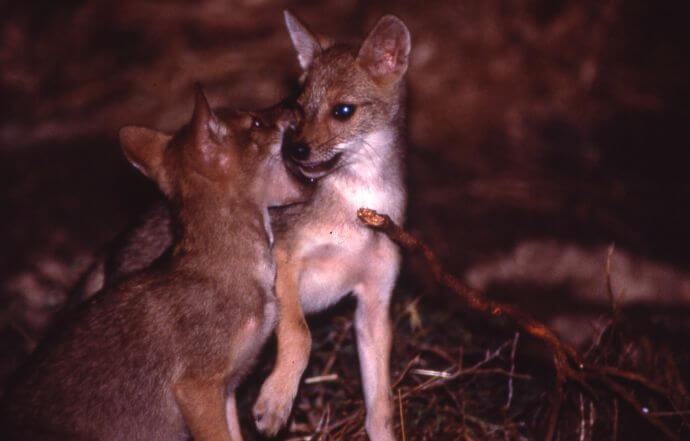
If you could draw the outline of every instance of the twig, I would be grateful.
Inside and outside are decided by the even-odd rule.
[[[406,441],[405,421],[404,417],[403,406],[402,401],[403,403],[403,399],[401,395],[401,391],[402,390],[398,389],[398,394],[399,408],[401,427],[402,437],[403,441]]]
[[[579,437],[580,441],[585,441],[586,437],[586,428],[584,412],[584,398],[581,392],[579,395],[579,406],[580,418]]]
[[[610,378],[602,374],[599,379],[603,384],[629,404],[637,413],[660,431],[664,433],[669,439],[676,441],[680,441],[680,438],[673,432],[666,425],[653,415],[643,410],[643,406],[626,390],[620,385],[611,380]]]
[[[496,316],[507,315],[516,321],[519,326],[523,328],[531,335],[549,344],[554,350],[559,369],[569,369],[568,358],[572,359],[579,367],[582,363],[576,350],[565,342],[561,341],[557,335],[545,325],[533,319],[526,314],[510,305],[507,305],[484,298],[481,293],[468,286],[453,276],[445,272],[432,250],[426,245],[394,223],[387,215],[380,215],[376,211],[364,208],[360,208],[357,213],[358,217],[366,224],[385,233],[395,242],[411,250],[421,252],[426,258],[437,281],[455,292],[473,309],[489,313]]]
[[[545,438],[546,441],[551,441],[556,433],[556,428],[559,417],[563,399],[563,391],[565,380],[565,374],[557,367],[556,370],[556,380],[555,389],[552,395],[552,403],[551,410],[549,415],[547,428]],[[558,367],[559,362],[554,355],[554,365]]]
[[[588,439],[592,440],[593,436],[594,423],[596,419],[596,408],[593,401],[590,398],[589,405],[589,414],[588,425],[590,437],[589,435]]]
[[[425,369],[412,369],[410,372],[419,375],[446,379],[452,377],[452,374],[446,371],[441,371]]]
[[[592,365],[586,366],[583,359],[573,347],[560,339],[550,328],[514,307],[485,298],[480,293],[444,271],[442,266],[432,250],[425,244],[393,222],[388,216],[366,208],[360,208],[357,213],[358,218],[368,226],[384,233],[393,241],[407,249],[421,253],[427,261],[436,281],[458,295],[471,309],[497,316],[503,315],[509,317],[522,329],[530,335],[547,344],[551,351],[555,370],[555,383],[546,430],[545,441],[552,441],[557,432],[556,428],[563,400],[564,388],[567,381],[573,381],[593,395],[592,389],[585,380],[593,380],[601,382],[610,390],[632,406],[640,416],[672,440],[679,440],[678,436],[660,420],[648,412],[643,412],[635,398],[620,385],[613,381],[611,377],[635,381],[648,389],[661,394],[673,404],[673,401],[666,392],[644,377],[635,373]],[[426,390],[472,370],[459,370],[448,378],[435,379],[417,386],[414,390]],[[610,257],[607,266],[610,296],[614,296],[610,284]],[[615,402],[616,417],[615,426],[615,434],[617,437],[617,402]]]
[[[584,367],[584,363],[575,349],[563,341],[550,329],[545,325],[512,306],[503,304],[483,297],[480,293],[444,271],[442,266],[432,250],[425,244],[404,230],[392,221],[389,216],[378,214],[375,210],[360,208],[357,212],[358,218],[370,227],[381,231],[387,235],[390,239],[408,249],[422,253],[426,259],[437,282],[459,295],[470,308],[497,316],[505,315],[513,319],[524,331],[538,339],[544,341],[551,348],[556,372],[556,385],[545,440],[549,441],[553,439],[562,401],[563,386],[567,378],[582,382],[581,376],[574,371],[571,366],[575,365],[580,369]]]
[[[614,319],[618,316],[619,310],[618,306],[614,292],[612,283],[611,270],[611,262],[613,254],[615,250],[615,244],[611,244],[608,249],[607,253],[606,266],[606,283],[608,296],[612,311],[612,315]]]
[[[363,417],[363,411],[356,411],[350,415],[338,421],[334,422],[332,426],[326,428],[325,430],[327,433],[331,433],[335,430],[339,428],[344,427],[341,433],[346,432],[348,428],[346,425],[351,423]]]
[[[331,411],[330,404],[327,404],[326,409],[317,425],[316,429],[316,433],[320,434],[317,440],[325,440],[328,433],[324,428],[327,428],[330,421],[330,417]]]
[[[511,362],[510,375],[508,381],[508,396],[507,401],[503,409],[509,409],[512,401],[513,395],[513,375],[515,371],[515,360],[517,345],[519,338],[519,332],[516,332],[513,341],[511,352]]]
[[[661,396],[666,398],[669,397],[669,393],[663,388],[653,383],[645,377],[636,373],[622,370],[614,367],[606,366],[597,367],[598,371],[609,376],[620,378],[630,381],[639,383],[647,389],[657,393]]]
[[[326,375],[322,375],[310,377],[305,379],[304,382],[306,384],[314,384],[318,383],[327,382],[337,381],[339,377],[338,376],[337,374],[328,374]]]
[[[515,378],[526,379],[532,379],[529,375],[510,373],[510,372],[500,368],[486,369],[482,369],[482,366],[497,358],[501,353],[511,342],[507,341],[493,351],[487,351],[484,359],[465,369],[458,366],[453,374],[446,371],[443,375],[434,375],[433,378],[416,386],[410,391],[405,393],[403,397],[407,397],[416,392],[429,390],[445,384],[462,376],[485,374],[500,374]],[[428,371],[421,375],[428,375]]]
[[[675,416],[690,415],[690,410],[686,410],[682,411],[667,411],[649,412],[649,414],[654,416],[661,417],[667,417]]]
[[[454,365],[458,364],[457,360],[450,354],[441,348],[439,347],[427,344],[422,343],[417,345],[417,348],[423,351],[431,353],[443,359],[449,363]],[[460,362],[459,367],[462,367]]]
[[[617,441],[618,437],[618,418],[619,414],[618,403],[618,399],[614,398],[614,404],[613,402],[614,407],[613,426],[613,428],[612,441]]]
[[[397,387],[404,378],[407,373],[411,368],[414,365],[418,363],[420,359],[420,355],[418,353],[412,360],[411,359],[398,377],[393,383],[391,387],[393,389]]]

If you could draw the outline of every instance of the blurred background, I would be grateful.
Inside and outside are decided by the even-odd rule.
[[[117,128],[132,123],[172,131],[185,122],[192,111],[192,82],[201,80],[213,105],[252,108],[269,106],[296,90],[299,67],[283,22],[282,9],[290,9],[316,32],[347,41],[360,41],[384,13],[394,13],[406,22],[414,39],[409,78],[409,140],[408,159],[410,207],[407,227],[429,242],[449,270],[498,298],[514,302],[554,325],[568,339],[579,343],[591,335],[594,321],[609,309],[604,270],[610,244],[616,244],[611,260],[612,284],[620,302],[656,324],[685,333],[690,311],[690,196],[688,128],[689,116],[690,41],[685,17],[673,4],[633,0],[575,1],[568,0],[358,1],[215,0],[185,1],[157,0],[0,2],[0,245],[0,376],[3,380],[32,347],[93,257],[157,197],[155,189],[123,160],[116,138]],[[442,294],[434,293],[428,272],[411,258],[403,273],[393,309],[400,310],[407,301],[428,294],[443,306]]]

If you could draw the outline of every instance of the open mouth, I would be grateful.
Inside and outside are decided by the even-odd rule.
[[[342,153],[338,153],[326,161],[301,162],[291,158],[287,158],[286,162],[289,169],[300,177],[310,182],[314,182],[315,180],[324,176],[334,169],[341,159]]]

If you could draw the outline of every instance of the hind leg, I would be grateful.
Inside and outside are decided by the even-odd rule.
[[[241,438],[231,438],[226,419],[224,397],[224,384],[221,378],[183,378],[174,385],[174,394],[185,421],[195,441],[241,441]]]
[[[237,413],[235,394],[233,389],[226,398],[226,418],[230,436],[230,439],[234,441],[242,441],[242,437]]]

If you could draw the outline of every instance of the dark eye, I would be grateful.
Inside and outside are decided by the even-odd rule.
[[[332,112],[333,117],[338,120],[343,121],[347,120],[352,117],[356,109],[356,105],[341,103],[334,106]]]
[[[264,127],[264,123],[258,118],[254,116],[253,115],[251,123],[251,127],[255,129],[262,128]]]

